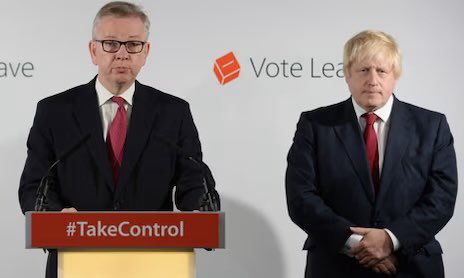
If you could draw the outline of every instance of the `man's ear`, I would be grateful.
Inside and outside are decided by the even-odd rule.
[[[93,64],[95,65],[99,64],[97,63],[96,52],[96,45],[94,41],[92,40],[90,40],[88,44],[88,47],[91,58]]]
[[[144,66],[146,61],[146,60],[150,52],[151,46],[150,42],[147,42],[144,47],[143,51],[145,56],[145,60],[143,64]]]

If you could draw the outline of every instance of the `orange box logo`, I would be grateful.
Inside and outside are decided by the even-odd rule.
[[[214,72],[220,84],[224,85],[233,80],[239,77],[240,70],[240,66],[233,52],[230,52],[225,55],[217,59],[216,60],[214,66]]]

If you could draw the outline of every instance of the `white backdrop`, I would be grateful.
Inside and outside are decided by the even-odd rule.
[[[140,2],[152,19],[151,37],[152,51],[139,79],[142,82],[189,101],[202,142],[205,160],[212,168],[226,213],[226,249],[209,252],[198,251],[198,277],[277,277],[303,277],[305,254],[301,249],[306,235],[289,220],[285,202],[284,179],[287,152],[291,143],[299,115],[302,111],[344,100],[350,95],[342,78],[317,78],[324,63],[339,64],[342,60],[343,43],[356,32],[370,28],[383,30],[397,38],[404,54],[404,73],[396,92],[398,98],[446,114],[454,136],[458,160],[459,176],[463,177],[464,133],[462,103],[464,99],[462,86],[464,58],[464,2],[457,0],[427,1],[336,1],[296,0],[278,1],[212,0],[204,1],[157,0]],[[87,44],[91,34],[91,23],[96,12],[106,1],[0,1],[0,92],[2,99],[0,118],[2,129],[0,140],[0,249],[0,267],[3,277],[42,277],[45,264],[45,256],[41,250],[24,250],[24,218],[18,205],[17,189],[26,154],[26,140],[38,100],[90,80],[97,73],[88,56]],[[461,278],[464,219],[463,194],[460,190],[454,217],[438,236],[445,250],[444,257],[447,278]],[[269,62],[302,63],[301,78],[256,76],[249,59],[258,64],[265,58]],[[223,86],[218,83],[212,71],[214,60],[230,51],[234,52],[242,66],[239,78]],[[16,67],[28,62],[25,72],[16,71]],[[314,69],[311,75],[311,58]]]

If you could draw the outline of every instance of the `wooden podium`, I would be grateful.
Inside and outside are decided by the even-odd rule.
[[[58,249],[58,278],[128,278],[192,278],[196,277],[195,270],[195,257],[194,248],[224,248],[224,212],[83,212],[71,213],[49,212],[27,212],[26,217],[26,248]]]

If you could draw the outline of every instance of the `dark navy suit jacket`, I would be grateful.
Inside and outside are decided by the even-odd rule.
[[[63,153],[88,134],[90,138],[63,160],[57,167],[57,185],[48,193],[51,210],[60,210],[65,207],[74,207],[79,211],[124,210],[139,210],[168,211],[173,209],[172,193],[175,185],[175,199],[177,207],[182,210],[197,210],[203,190],[201,170],[189,160],[182,158],[176,149],[165,144],[164,140],[177,144],[185,153],[201,160],[201,150],[197,131],[192,118],[188,103],[178,98],[141,84],[136,81],[132,112],[129,124],[118,184],[114,183],[102,129],[102,121],[100,116],[94,78],[91,82],[47,98],[39,102],[27,143],[28,153],[19,188],[19,200],[23,212],[34,210],[37,189],[41,178],[47,171],[48,167]],[[47,270],[56,270],[56,258],[52,252],[52,257]],[[55,272],[46,277],[56,277]]]
[[[291,219],[309,235],[304,247],[308,252],[307,277],[378,277],[374,272],[363,268],[355,261],[340,252],[351,233],[348,227],[355,226],[381,228],[388,228],[400,240],[401,248],[395,253],[400,259],[399,277],[440,277],[435,273],[427,273],[429,268],[437,266],[443,269],[441,257],[442,249],[434,237],[445,225],[453,214],[457,190],[457,167],[452,135],[444,115],[426,110],[400,101],[394,98],[379,190],[375,196],[362,135],[351,99],[337,104],[302,113],[288,158],[288,166],[286,176],[286,188],[288,208]]]

